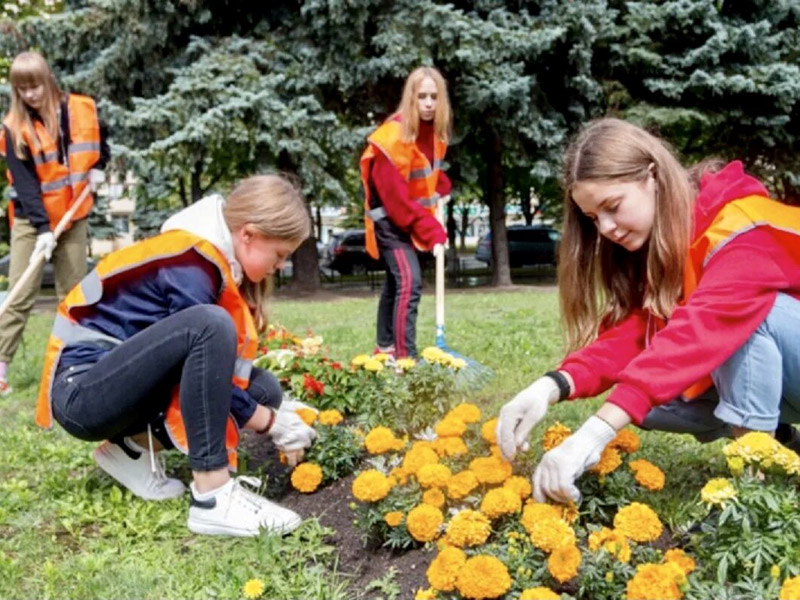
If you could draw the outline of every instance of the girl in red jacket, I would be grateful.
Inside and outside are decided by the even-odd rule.
[[[366,250],[375,258],[382,256],[386,264],[386,277],[379,304],[377,323],[377,350],[396,357],[416,356],[416,318],[422,287],[420,264],[415,249],[442,252],[448,236],[435,216],[436,199],[450,193],[450,181],[441,169],[450,133],[451,113],[446,84],[439,71],[432,67],[418,67],[406,79],[401,101],[395,114],[369,136],[367,148],[361,158],[361,172],[365,195]]]
[[[533,477],[536,499],[580,500],[574,480],[598,461],[603,448],[630,421],[644,428],[689,433],[704,441],[738,435],[747,430],[773,431],[781,442],[794,447],[798,436],[790,424],[800,420],[800,209],[771,200],[762,183],[744,172],[741,162],[731,162],[716,172],[699,173],[696,184],[662,141],[633,125],[613,118],[589,123],[567,150],[565,161],[565,223],[559,263],[560,300],[571,352],[558,368],[533,383],[501,409],[497,434],[503,455],[510,461],[551,404],[563,399],[595,396],[615,386],[602,407],[562,444],[545,454]]]

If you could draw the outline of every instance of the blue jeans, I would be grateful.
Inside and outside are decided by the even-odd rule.
[[[800,423],[800,300],[780,292],[769,314],[745,343],[725,362],[711,374],[716,388],[690,403],[679,399],[651,410],[642,423],[642,428],[693,434],[701,441],[709,441],[722,437],[730,437],[732,426],[762,431],[774,431],[780,423]]]
[[[232,319],[223,308],[213,305],[198,305],[173,314],[139,332],[107,353],[97,363],[68,366],[58,371],[53,384],[53,415],[66,431],[78,438],[91,441],[107,439],[114,441],[124,436],[144,432],[150,424],[156,432],[163,430],[163,414],[170,402],[173,386],[180,385],[181,412],[188,439],[190,464],[194,471],[210,471],[226,467],[228,463],[225,445],[225,431],[231,403],[233,370],[236,357],[236,331]],[[279,406],[281,397],[280,384],[271,373],[253,368],[248,393],[260,404]]]

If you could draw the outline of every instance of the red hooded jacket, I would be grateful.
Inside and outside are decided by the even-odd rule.
[[[567,356],[560,368],[569,373],[575,382],[573,398],[597,396],[616,384],[607,401],[625,410],[639,425],[653,406],[670,402],[691,385],[718,367],[737,351],[769,314],[779,291],[800,299],[800,253],[791,253],[774,238],[768,227],[758,227],[737,237],[716,252],[703,271],[697,288],[684,305],[677,307],[664,328],[652,335],[654,326],[647,311],[637,310],[615,326],[602,331],[593,343]],[[752,195],[768,196],[768,192],[759,181],[745,173],[741,162],[735,160],[717,173],[703,178],[695,204],[695,238],[705,230],[722,207],[730,201]],[[652,336],[646,344],[648,325]]]

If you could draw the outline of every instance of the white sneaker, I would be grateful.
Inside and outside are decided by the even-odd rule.
[[[116,444],[106,441],[94,450],[93,456],[99,467],[138,497],[147,500],[164,500],[177,498],[184,494],[186,487],[180,480],[167,477],[164,470],[164,465],[161,459],[154,456],[147,450],[142,451],[137,459],[133,459],[120,447]]]
[[[225,535],[245,537],[257,536],[262,529],[271,534],[288,534],[301,524],[302,518],[296,513],[277,504],[246,488],[245,484],[258,490],[262,482],[256,477],[241,476],[229,481],[218,490],[215,495],[207,499],[198,499],[194,483],[191,484],[191,504],[187,523],[189,530],[195,533],[211,535]]]

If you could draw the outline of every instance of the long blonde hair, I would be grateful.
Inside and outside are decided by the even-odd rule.
[[[580,348],[595,340],[600,323],[608,326],[616,324],[637,308],[643,308],[659,318],[670,317],[682,293],[684,266],[692,232],[694,190],[688,175],[665,142],[635,125],[617,119],[605,118],[588,123],[570,144],[565,155],[563,179],[565,193],[564,204],[564,230],[560,246],[558,271],[560,300],[569,350]],[[643,182],[652,171],[655,177],[655,214],[649,241],[637,252],[629,252],[600,235],[594,223],[582,213],[572,198],[573,185],[583,181],[610,181]]]
[[[224,219],[232,233],[248,223],[253,225],[264,235],[274,239],[293,241],[298,245],[311,234],[311,221],[303,198],[298,187],[288,177],[272,174],[252,176],[240,181],[229,194],[223,210]],[[259,330],[263,330],[267,323],[267,301],[271,287],[271,278],[258,283],[250,281],[245,276],[239,288],[251,308]]]
[[[53,140],[57,141],[59,136],[58,107],[62,94],[52,71],[44,58],[38,52],[28,51],[16,56],[11,65],[9,75],[9,80],[11,84],[11,103],[8,126],[13,139],[15,155],[21,159],[25,158],[26,141],[21,133],[26,130],[31,133],[31,138],[36,146],[31,151],[39,151],[39,142],[27,107],[19,91],[19,87],[32,87],[43,85],[45,89],[44,105],[38,112],[48,133]]]
[[[406,79],[401,99],[396,111],[401,115],[401,122],[403,133],[403,141],[408,142],[414,142],[418,136],[420,120],[417,97],[419,88],[424,79],[429,77],[434,81],[437,91],[437,105],[434,118],[434,132],[443,141],[447,143],[450,139],[452,122],[451,108],[446,83],[442,75],[435,67],[422,66],[413,70]]]

